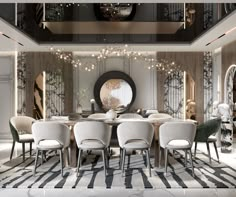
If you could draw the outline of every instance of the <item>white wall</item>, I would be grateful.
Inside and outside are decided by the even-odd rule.
[[[0,54],[0,140],[9,139],[11,139],[11,135],[9,125],[9,120],[12,115],[13,117],[14,111],[14,62],[15,60],[13,55],[6,55]]]
[[[124,57],[110,57],[102,61],[97,61],[96,58],[89,56],[83,56],[79,55],[80,59],[84,62],[92,62],[96,64],[95,69],[90,72],[84,70],[78,67],[74,69],[74,109],[76,105],[76,100],[78,93],[80,96],[80,101],[79,101],[82,106],[83,110],[90,110],[90,99],[94,98],[93,93],[93,89],[96,82],[99,77],[104,73],[110,71],[121,71],[129,75],[133,80],[136,86],[136,99],[131,107],[131,111],[139,108],[146,109],[157,109],[157,102],[156,81],[157,83],[156,76],[156,70],[149,70],[147,67],[146,62],[139,60],[135,60]],[[99,108],[95,105],[96,109]]]

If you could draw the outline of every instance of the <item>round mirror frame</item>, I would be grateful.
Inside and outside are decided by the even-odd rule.
[[[127,82],[130,86],[132,90],[132,95],[133,93],[132,99],[130,103],[127,108],[124,109],[120,111],[117,111],[117,113],[123,113],[127,111],[133,103],[135,99],[136,95],[136,87],[134,82],[130,76],[123,72],[119,71],[110,71],[101,75],[96,82],[94,88],[94,96],[95,100],[101,110],[102,109],[104,112],[103,104],[100,97],[100,93],[101,89],[105,82],[112,79],[121,79]]]

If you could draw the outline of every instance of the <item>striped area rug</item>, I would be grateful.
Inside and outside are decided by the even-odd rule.
[[[202,154],[197,154],[200,156],[194,160],[195,172],[195,176],[193,179],[191,168],[184,168],[184,158],[180,153],[176,153],[175,158],[169,157],[168,173],[164,175],[164,168],[152,168],[152,177],[149,177],[146,165],[145,157],[141,155],[130,155],[126,157],[126,161],[125,172],[122,177],[121,171],[119,168],[119,157],[112,157],[109,162],[108,174],[105,179],[103,168],[103,163],[101,159],[101,155],[97,155],[91,154],[83,159],[79,177],[76,177],[76,168],[64,167],[64,176],[62,179],[60,172],[60,168],[59,157],[53,154],[50,154],[47,161],[41,167],[40,163],[35,177],[32,172],[34,165],[34,158],[27,158],[23,164],[21,156],[6,163],[0,165],[0,187],[3,188],[83,188],[131,188],[135,189],[154,188],[236,188],[236,170],[220,162],[220,164],[213,160],[212,166],[208,164],[208,158]],[[152,166],[154,161],[151,159]]]

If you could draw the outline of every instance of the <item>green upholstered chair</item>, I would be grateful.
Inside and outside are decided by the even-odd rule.
[[[12,148],[10,156],[10,161],[12,158],[12,157],[15,145],[15,142],[21,143],[22,145],[22,149],[23,161],[25,161],[25,143],[30,143],[30,155],[31,157],[32,149],[32,144],[34,141],[31,128],[32,124],[32,123],[36,120],[32,118],[27,116],[15,116],[10,119],[9,124],[12,135],[13,141]]]
[[[194,156],[196,156],[197,143],[200,142],[204,142],[206,143],[208,154],[210,164],[211,162],[211,156],[210,152],[209,143],[213,143],[215,148],[216,153],[218,161],[219,163],[219,157],[217,149],[216,144],[217,139],[215,135],[217,133],[221,126],[221,118],[216,118],[207,121],[197,126],[197,129],[195,139],[195,145]]]

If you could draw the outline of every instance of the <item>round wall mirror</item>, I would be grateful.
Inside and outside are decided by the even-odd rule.
[[[128,110],[134,101],[136,94],[136,88],[134,83],[132,79],[126,74],[122,72],[118,71],[109,71],[111,72],[104,73],[97,81],[94,88],[94,93],[95,99],[98,105],[102,110],[107,111],[110,109],[114,109],[117,113],[122,113]]]

